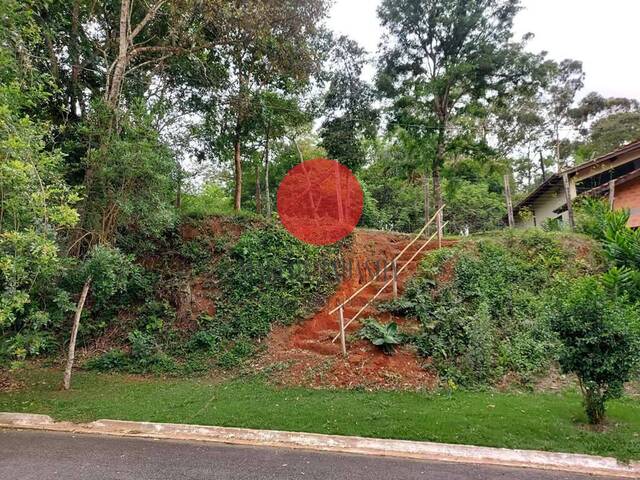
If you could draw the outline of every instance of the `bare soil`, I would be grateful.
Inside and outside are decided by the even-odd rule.
[[[428,367],[428,363],[417,355],[414,349],[404,346],[397,349],[394,355],[386,355],[378,348],[354,335],[359,329],[364,318],[372,317],[384,323],[395,321],[403,331],[417,330],[418,326],[415,320],[384,312],[379,312],[375,306],[378,301],[392,300],[393,296],[391,285],[387,287],[374,303],[367,307],[359,318],[348,326],[348,355],[346,359],[341,355],[340,341],[332,341],[339,332],[338,314],[329,312],[366,284],[392,259],[406,247],[408,247],[398,262],[398,268],[406,267],[397,280],[400,295],[407,281],[413,276],[424,253],[437,247],[436,241],[431,243],[410,262],[408,262],[424,242],[418,241],[409,247],[411,236],[366,230],[356,232],[352,248],[346,255],[348,267],[344,279],[324,307],[311,318],[290,327],[278,327],[273,330],[268,340],[268,352],[255,364],[256,368],[269,370],[274,380],[281,384],[320,387],[379,389],[431,389],[437,385],[437,379]],[[391,278],[391,272],[383,273],[353,299],[345,308],[345,322],[358,313]],[[454,242],[446,242],[447,247]]]

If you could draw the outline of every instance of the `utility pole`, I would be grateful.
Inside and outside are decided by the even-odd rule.
[[[567,172],[562,174],[564,189],[564,191],[567,208],[568,218],[570,227],[573,231],[575,228],[575,223],[573,209],[570,184]]]

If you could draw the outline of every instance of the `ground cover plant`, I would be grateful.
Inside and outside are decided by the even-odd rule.
[[[416,278],[411,281],[403,297],[386,308],[417,318],[422,331],[412,339],[419,353],[430,358],[439,375],[458,384],[473,385],[490,385],[511,373],[520,381],[527,382],[550,367],[559,354],[560,343],[550,326],[547,307],[554,285],[563,278],[578,277],[599,272],[603,267],[604,261],[598,245],[587,238],[561,233],[536,231],[510,232],[463,241],[455,247],[430,253],[423,262]]]
[[[274,324],[286,325],[313,312],[333,290],[341,275],[340,258],[342,244],[329,247],[317,247],[300,242],[278,225],[249,218],[224,217],[217,220],[196,220],[189,228],[197,233],[189,242],[178,236],[159,246],[159,250],[146,253],[162,260],[151,270],[157,276],[151,298],[128,309],[139,314],[136,322],[127,321],[119,323],[126,331],[122,344],[88,361],[86,367],[100,371],[117,370],[132,372],[174,372],[235,367],[258,350],[258,341],[267,335]],[[202,278],[212,313],[199,313],[189,309],[178,316],[180,299],[175,297],[175,289],[191,288],[194,277]],[[229,222],[237,222],[238,229],[235,238],[207,231],[206,222],[230,228]],[[172,249],[175,254],[166,256]],[[190,298],[185,301],[192,307]]]

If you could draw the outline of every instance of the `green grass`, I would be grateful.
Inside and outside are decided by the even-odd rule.
[[[201,378],[183,379],[142,378],[120,375],[79,372],[74,375],[72,392],[59,391],[61,373],[53,370],[29,369],[17,375],[25,384],[25,388],[17,392],[0,394],[0,410],[49,414],[58,420],[89,421],[102,418],[186,423],[418,440],[582,453],[610,456],[625,460],[640,459],[640,405],[637,400],[627,398],[608,404],[609,425],[604,432],[595,432],[585,427],[579,394],[572,392],[553,394],[477,392],[431,393],[342,391],[273,387],[257,376],[218,382]]]

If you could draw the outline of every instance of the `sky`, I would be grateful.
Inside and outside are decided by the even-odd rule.
[[[556,60],[571,58],[582,61],[586,75],[584,88],[581,92],[581,97],[592,90],[607,96],[620,96],[640,99],[640,63],[638,23],[640,16],[640,0],[522,0],[523,11],[517,15],[514,28],[517,39],[529,31],[536,35],[528,44],[528,49],[535,52],[549,51],[549,58]],[[375,53],[381,35],[381,29],[375,11],[381,0],[335,0],[328,24],[334,31],[347,35],[357,41],[370,52]],[[367,74],[372,75],[372,68]]]

